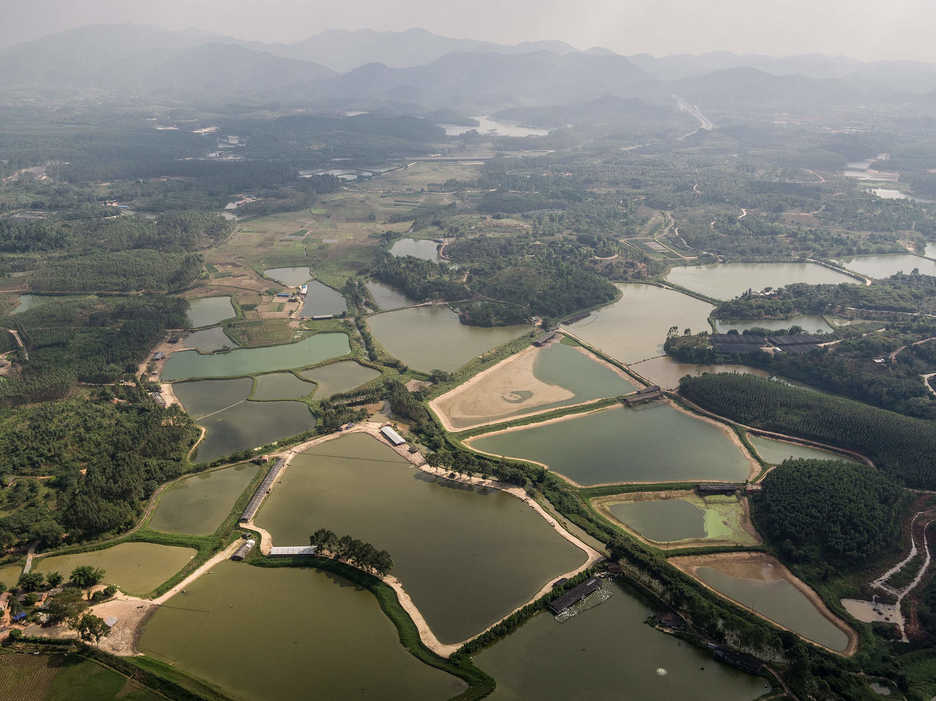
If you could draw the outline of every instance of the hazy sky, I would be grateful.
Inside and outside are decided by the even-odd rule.
[[[176,29],[192,27],[247,39],[270,41],[294,41],[324,30],[367,28],[397,30],[418,26],[445,35],[510,43],[527,40],[560,39],[582,48],[599,45],[624,53],[695,53],[716,50],[776,54],[815,53],[842,54],[864,59],[903,58],[936,61],[936,44],[931,37],[936,24],[936,3],[931,0],[334,0],[327,2],[320,0],[0,0],[0,47],[85,24],[138,22]]]

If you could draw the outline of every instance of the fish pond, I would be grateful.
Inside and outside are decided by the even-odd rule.
[[[769,438],[755,434],[748,433],[748,440],[761,458],[766,462],[772,464],[779,464],[788,459],[840,460],[850,462],[858,462],[854,459],[836,452]]]
[[[722,427],[675,409],[665,401],[632,408],[619,407],[469,439],[466,443],[482,452],[539,462],[582,485],[627,482],[659,482],[701,480],[744,482],[753,470],[752,464]]]
[[[462,429],[534,411],[564,406],[604,397],[626,394],[635,391],[636,387],[623,372],[601,361],[580,347],[560,342],[554,342],[543,348],[531,347],[435,400],[432,407],[446,418],[453,428]]]
[[[238,345],[226,335],[223,328],[219,326],[215,326],[187,334],[181,343],[187,348],[192,348],[203,354],[209,354],[220,350],[233,349]]]
[[[250,377],[227,380],[205,380],[173,384],[173,391],[183,406],[205,430],[205,436],[198,445],[194,458],[199,462],[208,462],[244,449],[249,449],[308,431],[315,426],[315,418],[305,403],[294,401],[251,401],[247,399],[254,384]]]
[[[619,701],[624,698],[651,701],[672,701],[683,699],[698,701],[750,701],[763,695],[770,687],[764,679],[748,675],[715,661],[710,654],[669,635],[663,634],[644,622],[653,612],[627,591],[611,583],[604,583],[612,592],[611,598],[597,606],[580,612],[561,624],[548,613],[540,613],[506,638],[473,656],[477,665],[496,679],[497,687],[489,698],[501,701],[524,701],[528,699],[551,701]]]
[[[312,279],[312,275],[309,266],[291,267],[276,268],[264,270],[263,275],[268,278],[288,287],[298,287]]]
[[[457,315],[446,306],[436,305],[400,310],[378,314],[367,318],[367,324],[376,339],[387,352],[413,368],[425,371],[436,369],[452,371],[464,365],[474,358],[494,348],[510,341],[530,331],[530,327],[523,325],[500,327],[480,327],[461,324]]]
[[[910,254],[885,254],[861,256],[842,261],[842,265],[848,269],[875,279],[887,278],[899,272],[910,274],[915,268],[922,274],[931,276],[936,275],[936,261]]]
[[[343,333],[318,333],[295,343],[255,348],[241,348],[225,353],[203,355],[194,350],[175,352],[166,361],[162,374],[162,381],[172,381],[191,378],[210,378],[235,377],[310,366],[331,358],[348,354],[350,350],[348,336]]]
[[[396,629],[380,608],[373,594],[339,577],[309,568],[266,568],[225,561],[186,587],[185,599],[176,606],[161,606],[146,623],[138,646],[144,651],[218,687],[233,697],[264,701],[308,698],[312,687],[316,698],[446,699],[465,689],[461,680],[417,661],[400,643]],[[249,652],[235,652],[238,641],[249,641]]]
[[[308,284],[308,290],[298,316],[306,318],[341,315],[347,311],[347,306],[344,296],[336,290],[318,281],[314,280]]]
[[[419,471],[383,443],[364,433],[353,433],[321,444],[294,458],[255,517],[256,524],[270,532],[275,545],[305,544],[314,531],[325,526],[339,535],[348,534],[391,552],[394,562],[393,575],[399,578],[437,637],[444,643],[453,643],[474,635],[528,600],[552,578],[579,567],[585,560],[585,553],[560,536],[539,514],[515,497],[499,491],[474,488],[431,476]],[[458,563],[457,576],[453,576],[453,563]]]
[[[105,549],[93,551],[34,559],[32,570],[47,573],[58,570],[66,579],[75,567],[87,565],[105,570],[103,583],[117,585],[124,593],[143,597],[181,570],[196,554],[195,549],[140,542],[125,542]]]
[[[667,281],[711,298],[723,300],[730,300],[751,289],[759,291],[767,287],[778,288],[794,283],[829,284],[848,282],[857,283],[854,278],[814,263],[794,263],[727,263],[696,266],[686,266],[674,267],[666,277]]]
[[[283,400],[300,399],[310,395],[317,389],[315,384],[301,379],[289,372],[263,374],[256,377],[250,399],[258,401]]]
[[[11,314],[18,314],[29,310],[52,302],[59,303],[78,300],[95,298],[95,295],[46,295],[20,294],[18,300],[18,305],[12,310]]]
[[[625,363],[633,363],[663,354],[663,347],[668,329],[675,324],[681,333],[686,327],[695,332],[710,330],[708,316],[712,309],[712,305],[675,291],[653,285],[639,284],[618,284],[621,296],[617,302],[593,312],[587,317],[566,327],[571,332],[590,345]]]
[[[736,330],[740,333],[746,330],[756,328],[771,330],[786,330],[794,326],[800,327],[807,334],[830,333],[833,329],[821,316],[799,315],[788,319],[778,320],[765,319],[761,320],[714,320],[715,328],[718,333],[725,333],[731,330]]]
[[[810,640],[837,651],[844,651],[848,645],[848,635],[820,611],[804,592],[791,581],[793,577],[778,563],[768,556],[757,554],[740,557],[718,556],[697,558],[699,563],[690,568],[697,578],[720,593]]]
[[[398,257],[409,256],[423,260],[438,262],[441,260],[438,253],[439,244],[436,240],[424,239],[402,238],[395,242],[390,249],[391,255]]]
[[[744,545],[751,545],[760,542],[752,532],[753,527],[749,525],[743,503],[735,496],[714,495],[703,498],[690,492],[666,492],[653,495],[639,494],[597,498],[594,502],[597,508],[647,539],[659,543],[664,543],[691,540],[728,542]]]
[[[153,530],[171,533],[182,533],[194,535],[208,535],[214,532],[227,516],[240,496],[259,473],[261,467],[248,463],[244,463],[235,466],[198,474],[176,481],[163,492],[148,525]]]
[[[217,324],[236,315],[230,297],[206,297],[189,300],[189,308],[187,312],[188,323],[191,328],[198,328],[210,326]]]
[[[680,362],[669,356],[662,356],[631,365],[631,369],[652,383],[667,389],[672,389],[678,387],[680,378],[687,375],[696,376],[708,373],[727,373],[750,374],[766,377],[770,374],[761,369],[743,365],[733,364],[696,364]]]
[[[395,309],[413,305],[415,303],[403,294],[388,285],[375,281],[367,281],[365,285],[378,309],[382,311]]]
[[[316,384],[314,399],[325,399],[333,395],[350,391],[377,378],[381,375],[380,371],[360,364],[354,361],[339,361],[308,370],[300,372],[300,376]]]

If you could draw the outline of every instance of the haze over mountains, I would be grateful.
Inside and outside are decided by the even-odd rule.
[[[196,31],[177,32],[140,25],[87,26],[0,51],[0,91],[57,93],[83,99],[113,95],[205,102],[239,100],[274,100],[286,105],[331,109],[369,109],[454,110],[466,114],[489,113],[503,109],[557,107],[616,97],[644,110],[649,104],[674,109],[673,93],[708,109],[729,110],[738,107],[798,112],[814,107],[857,105],[896,100],[928,113],[936,90],[936,65],[910,62],[866,63],[847,58],[809,55],[782,58],[724,53],[654,57],[644,54],[626,57],[598,47],[582,51],[560,41],[508,45],[439,36],[418,28],[403,32],[327,31],[293,44],[246,42]],[[540,110],[540,122],[549,114]],[[619,112],[624,102],[612,107]]]

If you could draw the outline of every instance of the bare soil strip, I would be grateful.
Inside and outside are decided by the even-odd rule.
[[[811,644],[816,645],[836,655],[850,657],[857,651],[859,639],[857,633],[847,624],[831,612],[816,592],[793,574],[775,558],[764,553],[744,552],[704,555],[676,556],[666,561],[689,575],[707,589],[777,627],[792,632]],[[798,589],[814,605],[821,615],[847,635],[848,645],[844,651],[834,650],[804,637],[749,607],[735,600],[702,581],[696,571],[701,567],[712,567],[731,576],[746,579],[764,580],[763,571],[765,566],[769,566],[776,577],[773,581],[784,579]]]

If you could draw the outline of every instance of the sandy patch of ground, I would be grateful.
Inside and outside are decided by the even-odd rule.
[[[742,537],[733,539],[717,538],[689,538],[676,541],[654,541],[644,536],[616,517],[609,508],[613,505],[625,503],[671,499],[686,499],[694,502],[701,502],[702,508],[711,508],[704,498],[698,497],[690,490],[667,490],[659,491],[628,493],[594,498],[589,501],[598,513],[639,540],[662,550],[669,550],[695,546],[706,547],[721,545],[756,545],[762,542],[750,518],[750,506],[747,498],[743,497],[737,499],[738,519],[737,524],[725,524],[736,532],[741,531]]]
[[[509,417],[513,418],[519,411],[566,401],[575,397],[574,393],[561,386],[544,383],[535,377],[533,369],[541,347],[529,346],[518,353],[503,360],[474,376],[464,383],[430,402],[430,406],[448,431],[464,430]],[[456,427],[452,424],[453,419],[464,425]]]
[[[733,577],[764,582],[786,580],[800,591],[814,605],[821,615],[846,634],[849,641],[845,651],[836,651],[804,638],[808,642],[821,647],[837,655],[852,656],[858,649],[858,635],[852,628],[830,611],[816,592],[796,577],[774,557],[764,553],[746,552],[735,552],[710,555],[681,556],[669,558],[668,562],[693,578],[709,590],[781,628],[788,629],[745,605],[729,597],[705,583],[698,576],[697,572],[700,567],[710,567]]]

